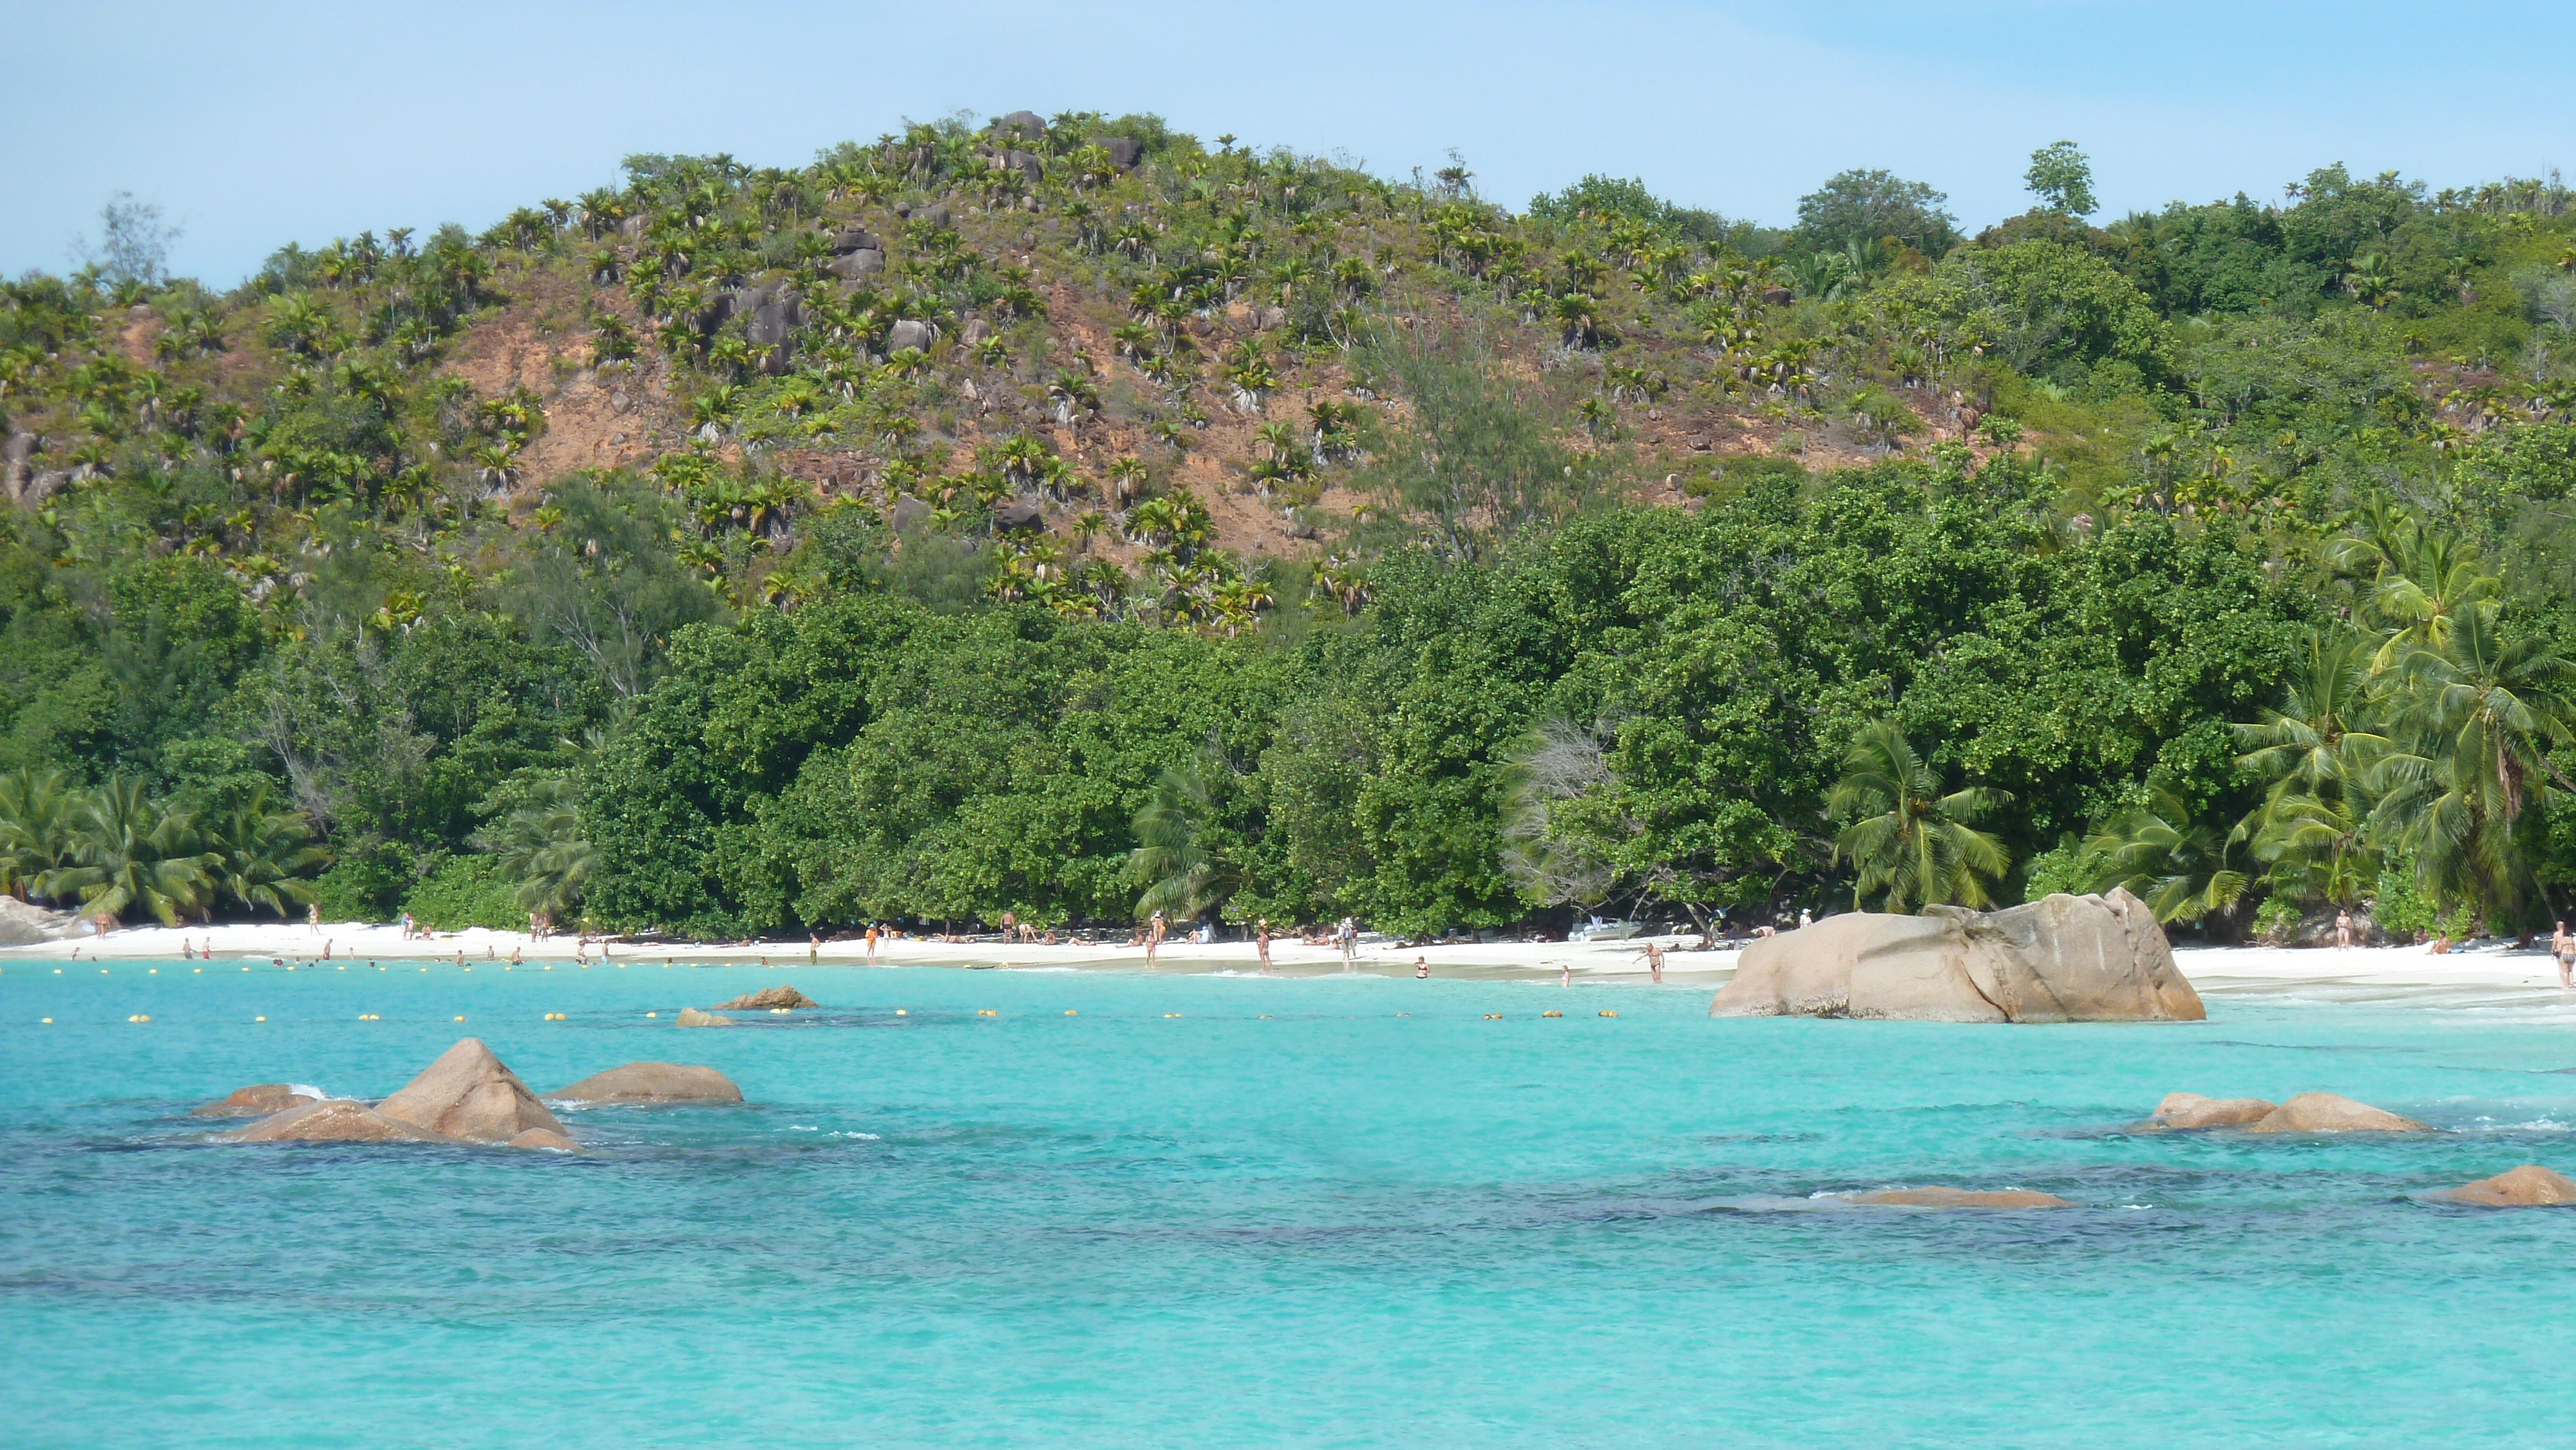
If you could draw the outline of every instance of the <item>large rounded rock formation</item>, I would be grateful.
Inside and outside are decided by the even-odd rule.
[[[2147,905],[2123,889],[2100,896],[2051,895],[2040,901],[1992,913],[1933,906],[1917,917],[1853,912],[1754,943],[1741,954],[1736,976],[1712,999],[1710,1016],[1791,1015],[1959,1022],[2202,1021],[2206,1015],[2201,999],[2177,967],[2164,934]]]
[[[2257,1134],[2427,1131],[2427,1125],[2338,1095],[2326,1093],[2304,1093],[2293,1096],[2247,1127],[2248,1132]]]
[[[2576,1182],[2544,1167],[2526,1164],[2490,1178],[2426,1195],[2433,1200],[2482,1207],[2532,1207],[2576,1204]]]
[[[461,1039],[403,1088],[376,1106],[381,1116],[453,1138],[477,1142],[507,1143],[532,1128],[561,1134],[562,1127],[534,1094],[476,1038]]]
[[[638,1061],[603,1071],[545,1096],[553,1101],[601,1104],[637,1104],[693,1102],[738,1103],[744,1099],[737,1085],[710,1067]]]
[[[2276,1105],[2268,1100],[2256,1098],[2217,1099],[2187,1092],[2175,1092],[2167,1095],[2144,1126],[2150,1129],[2192,1130],[2219,1127],[2239,1127],[2256,1123],[2276,1110]]]

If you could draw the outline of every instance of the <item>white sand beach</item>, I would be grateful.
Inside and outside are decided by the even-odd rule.
[[[2419,996],[2576,1001],[2576,993],[2562,993],[2545,950],[2515,950],[2510,942],[2478,942],[2439,956],[2420,946],[2351,949],[2181,945],[2175,952],[2183,972],[2204,995],[2275,994],[2344,1001]],[[185,949],[220,961],[306,963],[327,959],[334,963],[400,960],[484,967],[509,964],[515,952],[525,967],[574,962],[577,938],[477,929],[405,939],[397,926],[356,923],[250,923],[199,927],[132,926],[99,935],[0,950],[0,973],[17,963],[178,959]],[[909,937],[880,943],[876,965],[1026,970],[1112,970],[1199,974],[1257,972],[1256,950],[1249,941],[1166,941],[1149,969],[1143,949],[1118,938],[1054,944],[1006,943],[994,937],[955,942]],[[1647,983],[1651,976],[1641,954],[1648,939],[1578,943],[1486,942],[1412,948],[1372,934],[1361,938],[1357,970],[1379,976],[1410,976],[1420,958],[1435,977],[1546,980],[1570,975],[1585,982]],[[843,938],[813,947],[789,941],[737,944],[593,940],[586,951],[591,961],[856,969],[868,966],[865,942]],[[1652,937],[1666,948],[1665,984],[1707,989],[1733,977],[1736,950],[1691,951],[1695,936]],[[1344,970],[1336,948],[1274,939],[1274,971],[1285,976],[1323,975]]]

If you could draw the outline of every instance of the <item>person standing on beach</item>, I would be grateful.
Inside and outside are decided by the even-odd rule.
[[[319,917],[318,902],[308,904],[308,925],[311,931],[318,935],[319,932]]]
[[[1271,953],[1271,935],[1266,918],[1257,920],[1255,936],[1259,969],[1262,974],[1269,974],[1273,968]]]
[[[1164,913],[1158,909],[1152,915],[1147,927],[1145,938],[1146,959],[1150,968],[1157,960],[1159,946],[1167,933],[1168,927]]]
[[[1560,963],[1560,987],[1570,988],[1571,972],[1570,960]]]
[[[2565,922],[2561,920],[2556,923],[2551,945],[2551,953],[2557,967],[2562,989],[2576,989],[2576,937],[2571,937]]]
[[[1414,975],[1417,980],[1428,979],[1430,972],[1426,957],[1418,956],[1414,968]]]
[[[1356,967],[1356,946],[1357,930],[1355,918],[1347,916],[1341,920],[1337,932],[1337,940],[1344,962],[1344,971],[1354,971]]]
[[[2348,950],[2352,945],[2353,923],[2349,910],[2339,910],[2335,923],[2336,943],[2337,950]]]
[[[868,964],[873,967],[877,960],[877,950],[880,934],[878,926],[872,921],[866,929],[865,938]]]
[[[1802,908],[1799,917],[1798,925],[1800,929],[1804,929],[1812,925],[1812,914],[1806,909]]]

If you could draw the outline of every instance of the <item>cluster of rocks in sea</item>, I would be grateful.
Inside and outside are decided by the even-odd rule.
[[[322,1097],[310,1087],[278,1083],[248,1086],[194,1110],[194,1117],[258,1117],[257,1121],[217,1136],[225,1142],[402,1142],[485,1145],[575,1151],[579,1148],[544,1101],[586,1104],[740,1103],[741,1090],[716,1069],[694,1065],[636,1061],[603,1071],[540,1098],[478,1039],[460,1040],[396,1093],[378,1102]]]
[[[1711,1002],[1710,1016],[1801,1016],[1959,1022],[2048,1023],[2111,1021],[2201,1021],[2207,1013],[2196,991],[2178,969],[2165,935],[2145,902],[2117,887],[2105,895],[2055,895],[1995,913],[1934,905],[1918,916],[1858,912],[1832,916],[1798,930],[1755,941],[1742,952],[1735,976]]]
[[[1918,916],[1851,912],[1751,944],[1742,954],[1735,977],[1711,1000],[1710,1016],[1798,1016],[1977,1023],[2205,1021],[2205,1006],[2174,960],[2168,940],[2146,904],[2122,888],[2100,895],[2055,895],[1995,913],[1934,905]],[[2334,1094],[2308,1091],[2281,1101],[2169,1094],[2136,1132],[2231,1130],[2257,1135],[2432,1131],[2424,1123]],[[1845,1204],[1892,1208],[2049,1208],[2073,1206],[2051,1195],[2019,1189],[1900,1188],[1832,1196]],[[2539,1165],[2525,1165],[2490,1179],[2429,1195],[2435,1201],[2484,1206],[2534,1206],[2576,1203],[2576,1184]]]
[[[815,1008],[820,1005],[790,985],[780,985],[745,994],[711,1009],[683,1008],[678,1014],[677,1025],[684,1027],[720,1027],[733,1025],[732,1020],[719,1014],[736,1011],[758,1011],[781,1012]]]

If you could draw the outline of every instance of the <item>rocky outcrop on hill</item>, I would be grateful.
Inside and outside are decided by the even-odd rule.
[[[2266,1115],[2247,1126],[2247,1131],[2256,1134],[2427,1131],[2428,1125],[2330,1093],[2302,1093],[2287,1099]]]
[[[737,1085],[710,1067],[652,1062],[635,1062],[606,1070],[545,1096],[554,1101],[599,1104],[627,1104],[692,1102],[737,1103],[744,1099]]]
[[[246,1117],[265,1116],[321,1101],[319,1092],[299,1090],[298,1085],[271,1083],[254,1085],[237,1089],[222,1099],[202,1105],[192,1110],[191,1117]]]
[[[382,1116],[453,1138],[479,1142],[505,1143],[534,1127],[560,1133],[563,1126],[547,1111],[532,1092],[477,1039],[467,1038],[456,1043],[406,1086],[376,1106]]]
[[[2576,1204],[2576,1182],[2544,1167],[2526,1164],[2490,1178],[2426,1195],[2436,1201],[2483,1207],[2532,1207]]]
[[[1710,1016],[1792,1015],[1966,1022],[2198,1021],[2207,1015],[2196,992],[2176,967],[2166,937],[2143,902],[2117,887],[2106,896],[2054,896],[1996,913],[1933,906],[1917,917],[1853,912],[1754,943],[1742,953],[1735,978],[1711,1001]]]
[[[783,984],[743,995],[714,1007],[714,1011],[740,1011],[813,1008],[820,1005],[791,986]]]

